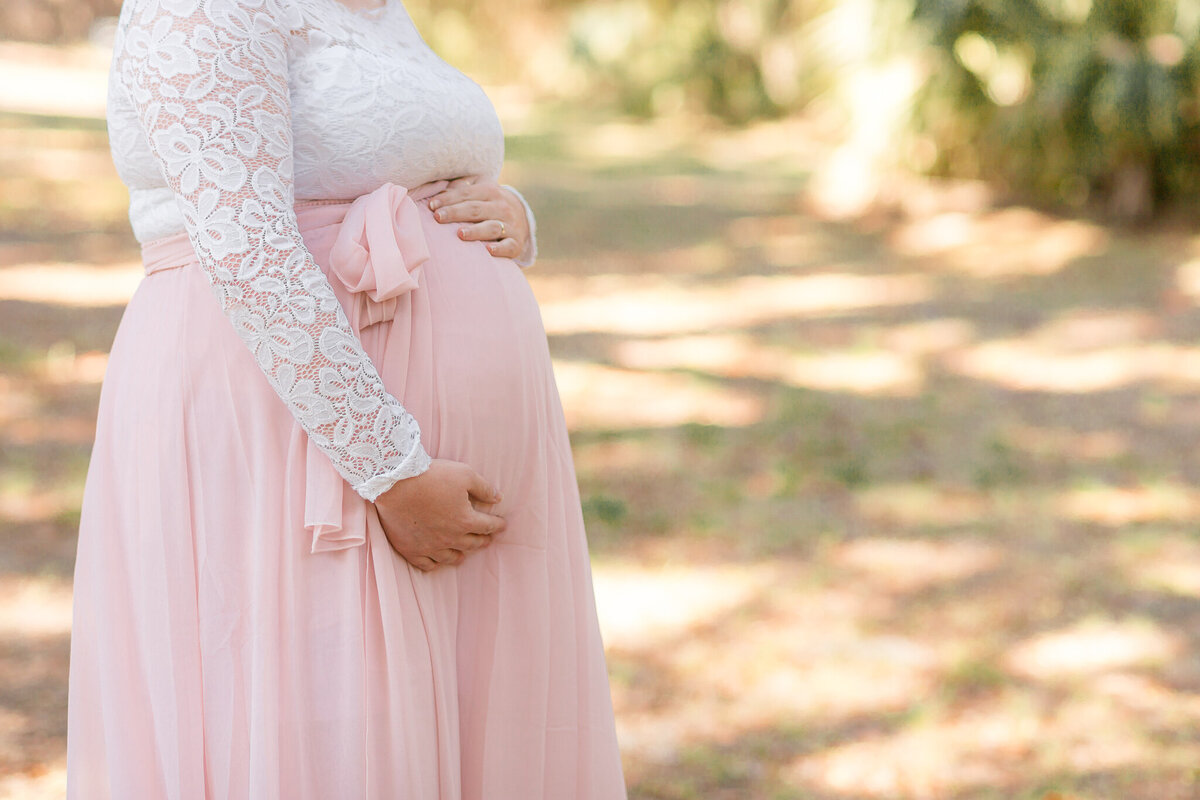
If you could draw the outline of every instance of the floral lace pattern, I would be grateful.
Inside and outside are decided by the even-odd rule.
[[[155,226],[170,228],[172,209],[162,202],[171,197],[222,308],[295,418],[358,493],[371,501],[399,479],[422,473],[429,465],[416,422],[385,389],[322,272],[303,245],[293,207],[300,179],[309,198],[352,198],[388,181],[411,186],[437,178],[474,174],[496,177],[504,151],[497,117],[480,88],[429,52],[396,0],[374,14],[356,13],[334,0],[126,0],[118,27],[110,93],[110,129],[117,168],[131,188],[131,217],[140,239],[154,238]]]

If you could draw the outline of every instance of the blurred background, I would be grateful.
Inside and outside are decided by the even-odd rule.
[[[434,50],[488,87],[509,132],[506,180],[524,190],[538,214],[542,259],[528,274],[541,303],[575,447],[630,793],[633,800],[1200,799],[1200,228],[1200,3],[1195,0],[607,0],[409,0],[408,6]],[[104,135],[104,93],[116,0],[5,0],[0,7],[0,798],[47,799],[63,794],[70,583],[79,505],[108,345],[142,270]]]

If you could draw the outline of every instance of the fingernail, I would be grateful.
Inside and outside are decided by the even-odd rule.
[[[461,239],[465,239],[465,229],[460,228],[457,233],[458,237]]]
[[[496,250],[496,246],[494,245],[490,244],[486,246],[490,253],[495,254]]]
[[[441,206],[440,202],[435,199],[429,201],[429,206],[431,210],[435,210]]]
[[[439,211],[435,211],[434,215],[437,220],[439,221],[443,221],[444,216],[443,212]]]

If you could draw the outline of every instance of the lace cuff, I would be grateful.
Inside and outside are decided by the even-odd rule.
[[[378,496],[390,489],[397,481],[421,474],[427,470],[432,460],[418,441],[403,462],[391,471],[374,476],[354,486],[354,490],[366,500],[374,502]]]
[[[516,189],[508,184],[501,186],[516,196],[524,208],[530,232],[529,240],[523,252],[514,260],[517,265],[524,269],[535,263],[538,254],[537,245],[536,219],[530,206],[522,194]]]

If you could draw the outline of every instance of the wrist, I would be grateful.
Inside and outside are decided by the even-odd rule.
[[[412,450],[399,465],[388,471],[372,477],[353,487],[356,492],[365,499],[372,502],[377,501],[380,496],[394,488],[397,484],[407,479],[419,476],[427,471],[431,465],[432,460],[418,441]]]

